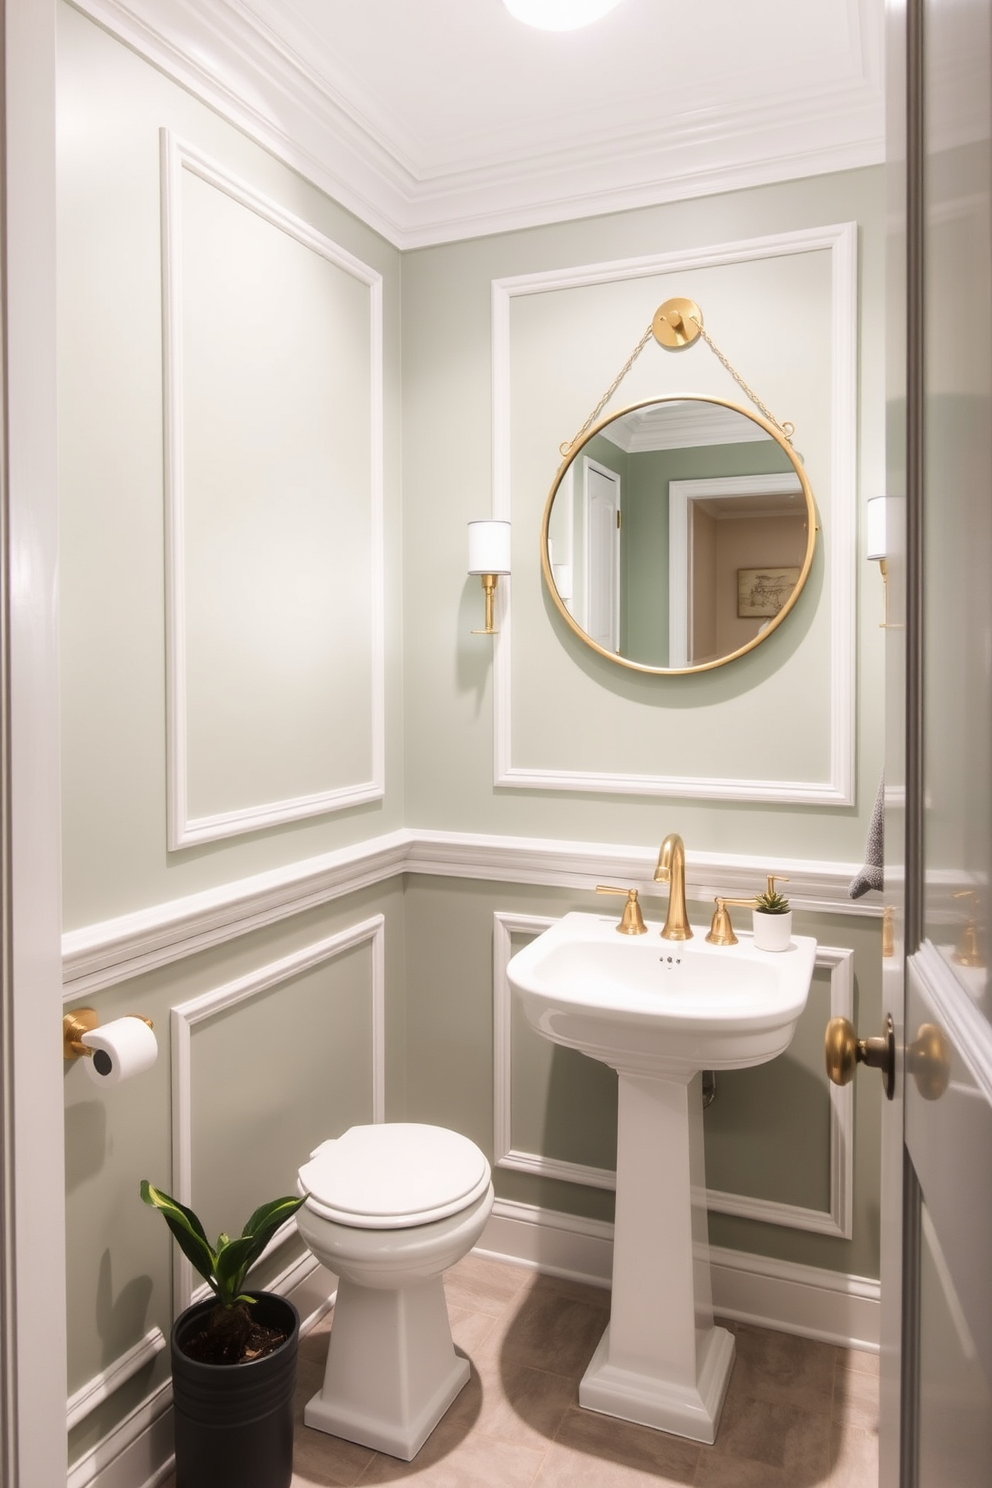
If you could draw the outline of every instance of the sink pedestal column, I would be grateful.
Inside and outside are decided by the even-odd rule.
[[[706,1223],[701,1076],[662,1078],[619,1070],[617,1182],[611,1320],[579,1387],[581,1406],[707,1443],[714,1441],[734,1355],[734,1339],[727,1330],[714,1326]]]

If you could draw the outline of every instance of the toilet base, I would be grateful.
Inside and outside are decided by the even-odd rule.
[[[322,1389],[305,1405],[304,1424],[407,1461],[413,1458],[470,1377],[469,1360],[456,1352],[452,1343],[441,1277],[434,1277],[394,1289],[371,1289],[340,1278]]]

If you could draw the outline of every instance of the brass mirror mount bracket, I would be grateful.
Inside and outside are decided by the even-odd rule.
[[[78,1008],[63,1015],[63,1059],[69,1061],[84,1057],[92,1057],[94,1051],[82,1042],[82,1035],[91,1032],[99,1026],[98,1012],[91,1008]],[[136,1017],[150,1028],[154,1027],[152,1020],[136,1014],[128,1014]]]
[[[640,935],[648,933],[638,901],[638,890],[634,888],[624,888],[602,885],[596,885],[596,892],[606,894],[626,894],[626,902],[620,922],[615,927],[618,933],[629,935]]]
[[[692,345],[700,336],[703,323],[702,313],[698,305],[690,299],[677,297],[665,301],[655,313],[652,323],[652,332],[659,344],[668,349],[679,350]]]

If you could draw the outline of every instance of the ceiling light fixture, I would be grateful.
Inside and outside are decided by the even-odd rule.
[[[515,18],[529,25],[547,30],[562,31],[581,28],[599,19],[616,7],[620,0],[504,0],[505,6]]]

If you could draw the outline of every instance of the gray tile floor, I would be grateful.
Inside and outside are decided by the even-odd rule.
[[[736,1326],[736,1358],[716,1444],[708,1447],[578,1408],[578,1383],[608,1318],[608,1292],[471,1255],[445,1277],[454,1342],[472,1360],[472,1377],[413,1463],[406,1463],[304,1427],[302,1406],[321,1385],[330,1317],[300,1342],[294,1488],[355,1488],[409,1481],[432,1488],[630,1488],[638,1485],[686,1484],[698,1488],[877,1488],[878,1357],[741,1324]]]

